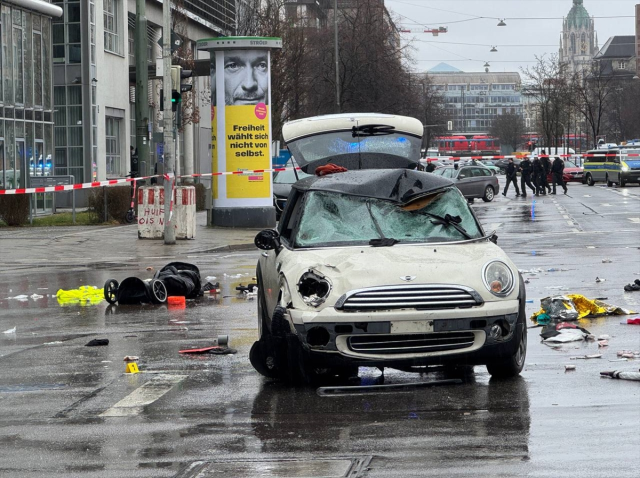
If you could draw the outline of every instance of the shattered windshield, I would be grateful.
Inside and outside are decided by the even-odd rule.
[[[397,132],[370,136],[354,136],[351,130],[314,135],[296,140],[286,144],[294,157],[303,159],[305,163],[320,161],[326,158],[342,155],[361,153],[378,153],[399,156],[405,158],[417,160],[420,156],[421,138]]]
[[[464,198],[456,188],[449,188],[418,199],[404,205],[378,199],[344,195],[320,191],[311,191],[306,194],[304,208],[295,239],[295,246],[302,247],[357,245],[380,245],[380,239],[390,240],[381,242],[385,245],[395,243],[451,242],[483,237],[482,233]]]

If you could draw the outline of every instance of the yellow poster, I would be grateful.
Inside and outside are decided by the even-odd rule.
[[[226,164],[228,171],[248,171],[270,169],[269,144],[269,122],[268,105],[262,102],[255,104],[225,105]],[[232,175],[226,176],[227,184],[227,198],[270,198],[270,173],[255,173],[253,174]]]

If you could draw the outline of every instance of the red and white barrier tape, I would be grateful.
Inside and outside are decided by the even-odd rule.
[[[31,188],[7,189],[0,189],[0,195],[8,195],[59,192],[100,187],[139,181],[148,179],[161,177],[172,182],[171,215],[173,204],[173,192],[176,186],[176,178],[195,178],[234,175],[245,175],[259,173],[270,173],[291,170],[300,170],[300,167],[292,168],[287,168],[281,167],[279,168],[263,169],[236,171],[208,173],[198,173],[189,175],[175,176],[166,174],[163,176],[158,175],[132,178],[123,178],[69,185],[61,185]],[[518,159],[522,156],[510,155],[501,155],[497,156],[467,156],[461,157],[447,156],[427,157],[420,160],[427,163],[430,160],[440,160],[444,159],[465,160],[508,159],[511,158]],[[563,157],[614,157],[619,155],[612,153],[593,153],[591,154],[576,154],[548,155],[552,157],[558,156]],[[640,154],[622,154],[623,157],[640,157]]]

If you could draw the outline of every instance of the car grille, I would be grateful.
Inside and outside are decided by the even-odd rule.
[[[364,354],[399,354],[412,353],[410,354],[449,351],[463,349],[473,346],[475,336],[473,332],[448,332],[446,333],[411,334],[369,335],[360,335],[350,336],[347,341],[349,349],[354,352]]]
[[[472,289],[464,286],[456,285],[431,284],[427,285],[414,284],[408,285],[384,286],[352,291],[342,296],[337,302],[335,308],[339,310],[352,311],[367,311],[405,309],[427,310],[455,308],[465,308],[482,305],[483,301],[479,294]]]

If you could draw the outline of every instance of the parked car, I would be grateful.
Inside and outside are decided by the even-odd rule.
[[[495,160],[483,160],[479,162],[489,169],[492,173],[492,174],[496,175],[500,173],[500,167],[497,166]]]
[[[584,177],[583,168],[578,166],[572,161],[564,159],[565,166],[563,172],[563,180],[566,182],[577,182],[584,183]],[[551,184],[553,180],[553,176],[550,172],[547,177],[548,182]]]
[[[491,376],[508,377],[520,374],[525,360],[527,339],[524,283],[515,265],[495,243],[495,236],[486,234],[464,197],[449,179],[420,171],[402,154],[376,153],[376,161],[367,161],[368,149],[346,154],[315,154],[335,143],[323,141],[310,157],[294,144],[304,138],[309,147],[313,128],[298,137],[295,125],[284,124],[283,136],[303,170],[313,171],[318,164],[331,163],[352,169],[323,176],[311,176],[294,183],[277,230],[267,229],[257,234],[254,244],[263,250],[256,269],[259,340],[252,345],[249,358],[254,368],[265,376],[303,384],[324,376],[353,375],[360,366],[388,367],[423,373],[428,366],[459,367],[486,365]],[[329,129],[357,143],[380,136],[383,125],[387,135],[394,134],[394,119],[378,119],[356,114],[323,116]]]
[[[274,173],[273,182],[273,196],[274,206],[276,210],[276,219],[279,220],[291,190],[291,185],[298,180],[310,175],[298,169],[297,168],[297,164],[291,158],[285,165],[286,170]]]
[[[464,166],[457,168],[449,166],[435,169],[433,173],[452,180],[467,200],[479,198],[486,202],[492,201],[499,190],[499,182],[496,176],[492,174],[488,168],[481,166]]]

